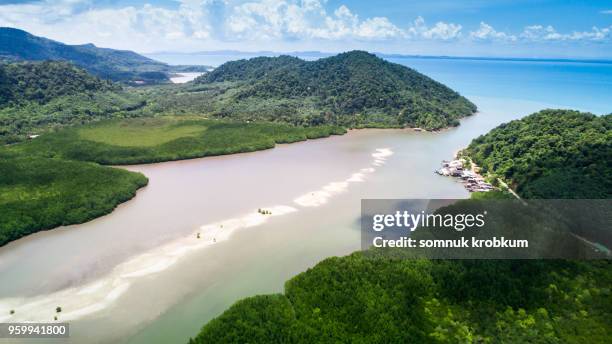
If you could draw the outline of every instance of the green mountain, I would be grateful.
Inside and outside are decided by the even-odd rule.
[[[472,141],[467,150],[469,156],[488,173],[501,177],[514,186],[520,195],[527,198],[590,198],[601,199],[612,198],[612,115],[601,116],[569,110],[544,110],[521,119],[509,122],[498,127]]]
[[[361,51],[353,51],[314,61],[305,61],[291,56],[261,57],[225,63],[213,71],[195,80],[201,85],[232,84],[230,95],[225,94],[220,98],[226,100],[219,112],[228,116],[261,116],[266,113],[273,118],[295,116],[295,112],[309,115],[308,120],[317,124],[323,122],[332,122],[357,126],[409,126],[436,129],[458,124],[458,119],[473,114],[476,110],[476,106],[453,90],[410,68],[389,62],[369,53]]]
[[[167,82],[169,74],[183,70],[188,66],[170,66],[143,56],[131,51],[117,50],[97,47],[93,44],[77,45],[69,45],[41,37],[35,36],[19,29],[4,27],[0,27],[0,59],[18,61],[62,60],[71,62],[102,78],[116,81],[142,83],[152,83]]]
[[[102,91],[119,90],[119,86],[109,81],[93,76],[84,70],[76,67],[69,62],[55,61],[46,61],[42,62],[0,63],[0,108],[6,106],[17,105],[32,101],[40,104],[44,104],[57,97]]]

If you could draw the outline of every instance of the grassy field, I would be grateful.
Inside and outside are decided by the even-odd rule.
[[[254,151],[271,148],[278,143],[287,143],[345,133],[343,128],[333,126],[297,127],[286,124],[231,122],[190,117],[166,117],[106,121],[89,125],[67,129],[44,135],[34,140],[15,146],[14,150],[30,155],[34,154],[71,160],[96,162],[102,164],[127,164],[148,163]]]
[[[138,189],[148,183],[147,178],[141,174],[85,162],[69,161],[59,159],[39,157],[31,157],[0,152],[0,246],[29,234],[62,225],[81,223],[111,212],[119,204],[133,197]]]
[[[83,128],[78,131],[80,139],[124,147],[148,147],[160,145],[184,137],[194,137],[202,134],[208,128],[202,123],[195,121],[192,124],[182,125],[180,120],[176,118],[145,118],[128,121],[116,122],[106,122],[93,127]]]

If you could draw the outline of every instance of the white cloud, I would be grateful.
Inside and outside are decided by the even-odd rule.
[[[599,12],[602,14],[612,14],[612,10],[603,10]]]
[[[611,38],[612,26],[603,28],[592,27],[591,31],[573,31],[575,32],[565,34],[557,32],[555,28],[549,25],[548,26],[538,25],[526,26],[520,36],[525,39],[533,41],[604,41]]]
[[[545,27],[541,25],[534,25],[525,27],[523,32],[521,33],[521,37],[526,39],[533,40],[556,40],[560,38],[560,34],[558,34],[554,28],[550,25]]]
[[[608,26],[610,27],[604,28],[592,27],[592,30],[588,32],[579,32],[575,31],[569,35],[565,35],[568,39],[575,40],[584,40],[599,41],[603,41],[608,39],[612,37],[611,35],[612,31],[612,26]]]
[[[332,13],[328,13],[321,2],[317,0],[305,0],[299,3],[282,0],[266,0],[259,2],[247,2],[232,8],[226,24],[234,39],[268,39],[273,38],[280,39],[284,38],[321,39],[384,39],[402,36],[403,32],[386,18],[382,17],[375,17],[362,20],[345,5],[341,5]]]
[[[497,31],[490,25],[484,22],[481,22],[478,30],[470,32],[470,38],[476,40],[488,41],[491,40],[512,41],[516,41],[517,37],[514,35],[508,34],[504,32]]]
[[[89,1],[73,0],[60,0],[56,1],[44,0],[45,1],[18,4],[16,3],[0,6],[0,17],[4,23],[16,23],[24,21],[25,18],[29,18],[30,21],[51,24],[70,16],[77,14],[81,10],[89,4]]]
[[[461,25],[439,22],[429,28],[421,16],[406,30],[402,29],[385,17],[361,18],[343,4],[331,12],[325,9],[326,0],[264,0],[260,1],[202,0],[177,0],[178,8],[173,9],[152,5],[101,8],[93,6],[91,0],[65,0],[55,1],[47,0],[28,4],[0,5],[0,25],[22,28],[37,34],[72,43],[94,42],[99,45],[145,50],[157,41],[157,49],[163,49],[178,45],[186,46],[215,40],[225,42],[256,41],[337,40],[382,41],[393,39],[412,38],[428,40],[450,40],[460,37]]]
[[[280,46],[292,45],[298,48],[307,46],[321,49],[338,47],[341,40],[343,49],[354,46],[385,49],[393,44],[404,47],[406,41],[411,40],[417,44],[434,46],[438,41],[456,42],[475,41],[515,42],[544,42],[567,41],[601,42],[610,40],[612,27],[593,27],[590,31],[558,32],[551,26],[535,25],[527,27],[520,33],[511,33],[499,31],[482,21],[477,29],[463,36],[461,24],[440,21],[429,26],[421,15],[407,25],[399,25],[384,17],[361,17],[345,5],[330,9],[326,0],[176,0],[177,7],[164,7],[150,4],[127,6],[101,7],[92,0],[43,0],[29,3],[0,5],[0,25],[20,28],[38,35],[73,44],[92,42],[98,45],[139,51],[221,49],[228,47],[240,49],[275,49]]]
[[[408,30],[408,37],[420,39],[447,40],[452,40],[461,37],[461,32],[462,26],[457,24],[452,23],[438,22],[434,26],[430,27],[427,26],[423,17],[419,16]]]
[[[8,26],[20,28],[33,33],[65,42],[74,43],[94,42],[99,45],[128,49],[139,49],[165,41],[183,41],[194,38],[207,38],[210,34],[210,28],[208,24],[206,8],[202,2],[185,0],[181,1],[177,9],[170,9],[146,4],[140,7],[129,6],[117,8],[94,8],[88,0],[62,0],[60,1],[45,1],[26,4],[16,4],[0,6],[0,26]]]
[[[393,24],[385,17],[373,17],[375,18],[370,18],[361,23],[358,28],[357,33],[359,37],[376,39],[374,38],[388,38],[399,37],[404,36],[404,32]]]

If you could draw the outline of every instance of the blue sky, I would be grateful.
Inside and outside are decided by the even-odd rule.
[[[466,56],[555,57],[582,58],[612,58],[612,1],[490,0],[435,1],[397,0],[375,1],[337,0],[107,0],[40,0],[34,1],[0,0],[0,25],[20,28],[35,34],[72,44],[93,43],[99,46],[134,50],[139,52],[176,51],[190,52],[229,49],[248,51],[268,50],[279,51],[315,50],[333,52],[360,49],[388,53]]]

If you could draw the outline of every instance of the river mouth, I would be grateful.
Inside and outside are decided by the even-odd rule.
[[[499,124],[547,107],[542,104],[485,98],[472,98],[480,109],[479,113],[463,121],[460,127],[434,133],[405,130],[355,130],[343,136],[279,146],[267,151],[148,165],[127,166],[128,170],[143,172],[151,181],[137,196],[108,215],[87,223],[33,235],[0,248],[0,311],[9,306],[23,321],[34,315],[51,319],[56,306],[62,306],[64,314],[59,317],[71,322],[71,342],[184,342],[206,322],[243,296],[282,291],[284,281],[329,256],[345,255],[360,248],[358,222],[361,198],[466,198],[468,194],[459,183],[433,174],[441,161],[467,145],[472,139]],[[181,249],[213,240],[213,244],[173,260],[156,259],[160,256],[171,257]],[[229,237],[221,239],[222,232],[210,234],[221,226],[236,228]],[[272,211],[271,216],[260,214],[257,209]],[[125,264],[140,267],[124,271]],[[41,303],[46,312],[38,312]]]

